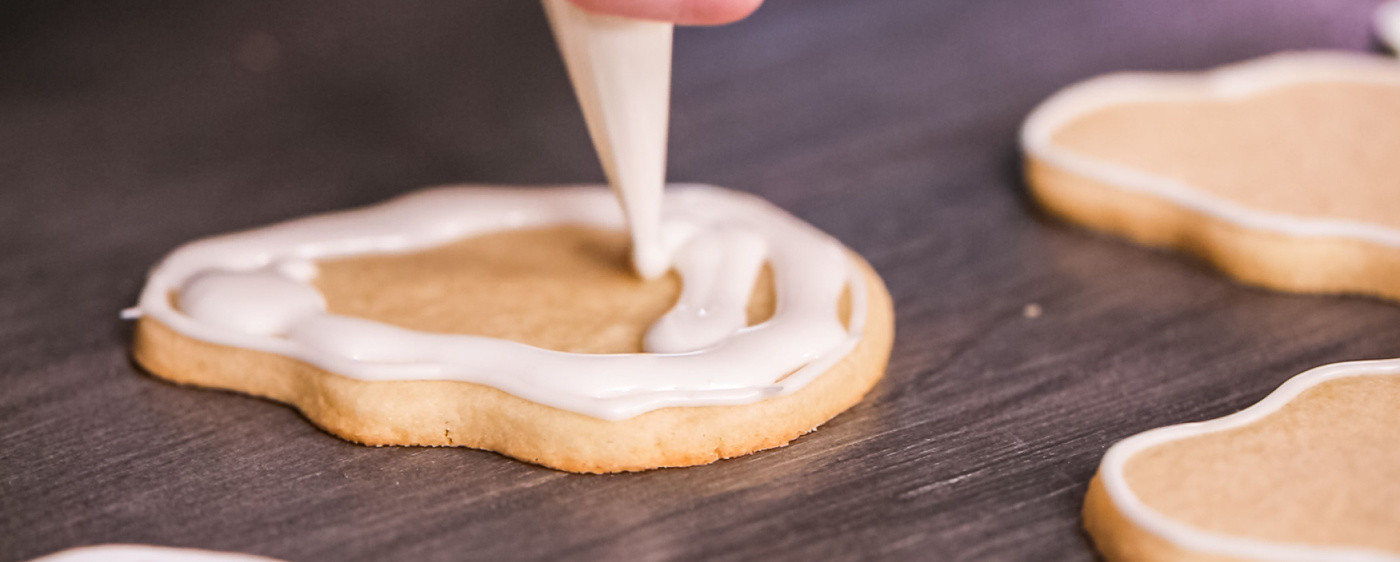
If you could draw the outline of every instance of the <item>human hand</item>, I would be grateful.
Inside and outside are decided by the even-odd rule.
[[[759,7],[763,0],[570,0],[578,6],[593,12],[644,19],[670,21],[683,25],[720,25],[734,22],[746,17]]]

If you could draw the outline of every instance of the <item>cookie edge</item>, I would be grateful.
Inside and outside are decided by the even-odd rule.
[[[848,252],[867,285],[868,303],[864,334],[853,350],[816,379],[794,393],[746,405],[661,408],[626,420],[612,422],[535,403],[487,386],[458,381],[410,381],[370,382],[342,376],[294,359],[270,353],[213,344],[185,336],[149,317],[138,319],[133,336],[132,357],[147,373],[179,384],[237,392],[280,402],[295,408],[316,426],[343,439],[367,445],[460,446],[494,451],[519,460],[569,472],[604,473],[699,465],[785,445],[859,403],[883,376],[893,346],[894,316],[892,300],[880,276],[861,257]],[[386,418],[400,414],[375,403],[386,393],[403,395],[396,399],[415,401],[418,407],[397,422]],[[588,444],[606,443],[600,450]]]
[[[1206,421],[1171,425],[1142,432],[1117,442],[1106,452],[1086,495],[1083,507],[1084,527],[1101,553],[1110,561],[1253,561],[1400,562],[1400,554],[1355,547],[1297,545],[1238,537],[1197,529],[1151,509],[1133,493],[1124,473],[1128,462],[1138,453],[1161,444],[1241,427],[1260,421],[1284,407],[1308,390],[1328,381],[1357,376],[1400,376],[1400,359],[1330,363],[1295,375],[1264,398],[1238,412]]]

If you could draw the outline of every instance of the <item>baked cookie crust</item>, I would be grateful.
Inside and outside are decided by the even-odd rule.
[[[136,323],[133,358],[151,374],[180,384],[228,390],[279,401],[299,409],[312,423],[341,438],[368,445],[460,446],[494,451],[519,460],[571,472],[604,473],[698,465],[783,445],[817,427],[859,402],[883,375],[893,341],[893,303],[878,274],[860,258],[851,254],[869,296],[863,336],[848,355],[797,392],[744,405],[664,408],[619,421],[609,421],[532,402],[488,386],[458,381],[366,381],[339,375],[282,355],[214,344],[188,337],[147,316]],[[615,262],[626,254],[614,251],[614,263],[597,267],[626,267]],[[590,298],[585,287],[576,298]],[[571,275],[556,280],[569,284]]]

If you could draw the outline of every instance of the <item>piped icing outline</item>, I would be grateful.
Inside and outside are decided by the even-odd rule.
[[[701,349],[673,353],[579,354],[554,351],[494,338],[418,332],[371,321],[327,314],[337,327],[317,333],[368,334],[374,338],[393,337],[404,343],[389,349],[430,349],[431,361],[375,358],[357,360],[315,340],[263,335],[198,321],[174,307],[171,296],[203,272],[275,272],[290,280],[310,284],[315,260],[413,251],[501,230],[558,225],[585,225],[622,231],[625,221],[612,191],[600,186],[565,186],[526,188],[458,186],[421,190],[369,207],[302,218],[257,229],[193,241],[174,250],[151,273],[136,310],[186,336],[211,343],[272,353],[304,361],[340,375],[363,380],[458,380],[491,386],[528,400],[606,420],[621,420],[664,407],[748,404],[796,392],[845,357],[861,340],[867,311],[865,282],[844,246],[827,235],[756,196],[708,185],[669,185],[664,200],[668,243],[682,269],[689,241],[721,239],[737,231],[763,239],[779,302],[773,317],[759,325],[739,328],[725,339]],[[843,328],[837,314],[839,295],[850,288],[849,325]],[[489,358],[469,352],[489,349]]]
[[[1261,420],[1280,409],[1307,390],[1327,381],[1356,376],[1400,376],[1400,359],[1337,363],[1321,366],[1294,376],[1260,401],[1239,412],[1208,421],[1179,424],[1153,429],[1122,440],[1108,449],[1101,464],[1100,477],[1105,490],[1114,507],[1134,525],[1182,549],[1204,553],[1271,562],[1400,562],[1400,555],[1366,548],[1346,547],[1326,547],[1251,539],[1202,530],[1171,518],[1147,506],[1131,489],[1124,473],[1127,463],[1135,454],[1161,444],[1242,427]]]
[[[1374,21],[1377,34],[1382,41],[1393,51],[1400,53],[1400,0],[1389,0],[1381,5],[1375,13]]]
[[[1351,52],[1308,51],[1282,53],[1201,72],[1133,72],[1104,75],[1067,87],[1040,104],[1031,112],[1022,128],[1020,141],[1025,154],[1068,171],[1097,181],[1116,189],[1153,195],[1185,208],[1247,228],[1301,237],[1337,237],[1354,239],[1400,249],[1400,230],[1368,222],[1347,219],[1315,218],[1255,209],[1223,197],[1202,191],[1184,182],[1089,156],[1054,144],[1053,136],[1060,127],[1086,114],[1112,106],[1151,102],[1237,99],[1293,84],[1320,82],[1382,84],[1400,87],[1400,63],[1387,57]]]

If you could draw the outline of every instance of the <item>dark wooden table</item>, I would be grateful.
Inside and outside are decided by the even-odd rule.
[[[1142,249],[1046,219],[1031,207],[1019,178],[1016,128],[1034,103],[1075,79],[1119,69],[1196,69],[1286,49],[1325,47],[1372,51],[1371,0],[1120,1],[1116,0],[773,0],[751,20],[727,28],[683,30],[677,35],[671,178],[715,183],[758,192],[849,243],[881,270],[897,300],[899,334],[888,377],[864,403],[789,447],[704,467],[615,476],[574,476],[464,449],[365,448],[315,430],[290,408],[238,395],[176,387],[142,374],[126,357],[129,328],[116,314],[134,301],[146,270],[172,247],[192,238],[380,200],[419,186],[451,182],[549,183],[599,179],[600,174],[539,7],[534,1],[347,0],[90,1],[7,2],[0,10],[0,539],[0,560],[20,560],[84,543],[137,542],[251,552],[293,560],[780,559],[1090,560],[1077,515],[1086,484],[1108,444],[1154,426],[1219,416],[1251,404],[1298,371],[1334,361],[1400,356],[1400,307],[1365,299],[1290,296],[1240,287],[1190,259]],[[1022,315],[1030,302],[1044,309],[1039,319]]]

